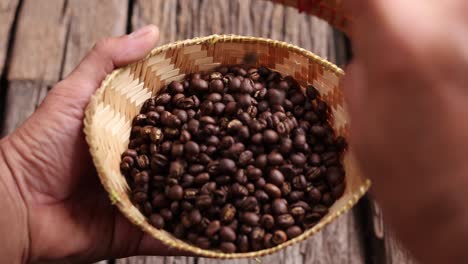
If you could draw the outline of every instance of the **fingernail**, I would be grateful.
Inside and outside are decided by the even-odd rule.
[[[148,34],[149,33],[153,31],[154,26],[152,25],[147,25],[133,32],[129,35],[129,37],[134,38],[139,38]]]

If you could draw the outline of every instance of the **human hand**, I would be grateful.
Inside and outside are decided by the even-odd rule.
[[[4,254],[0,254],[0,259],[15,263],[20,260],[8,258],[9,254],[19,255],[21,262],[55,261],[60,262],[91,262],[100,259],[142,254],[164,255],[179,253],[170,250],[135,227],[112,206],[97,176],[82,132],[84,112],[91,96],[108,73],[114,69],[141,59],[155,46],[159,33],[155,26],[148,26],[132,34],[116,38],[109,38],[98,43],[71,74],[53,88],[35,113],[17,130],[0,142],[0,149],[3,157],[0,161],[0,168],[4,168],[1,180],[6,183],[0,186],[0,193],[6,197],[0,206],[8,212],[6,216],[0,217],[0,229],[9,228],[0,232],[10,236],[11,251],[4,247]],[[23,247],[20,252],[13,251],[16,245]]]
[[[466,187],[468,189],[468,123],[464,121],[468,115],[468,73],[468,26],[468,2],[461,0],[433,1],[378,0],[348,0],[348,4],[354,18],[353,37],[355,59],[348,72],[348,77],[344,85],[351,118],[351,144],[358,158],[363,172],[373,180],[373,189],[386,215],[402,240],[415,255],[426,263],[464,263],[468,258],[468,254],[464,248],[468,239],[468,208]]]

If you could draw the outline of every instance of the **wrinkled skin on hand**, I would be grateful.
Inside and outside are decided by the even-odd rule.
[[[9,173],[5,175],[6,189],[17,190],[11,193],[12,207],[18,219],[11,219],[10,227],[21,222],[18,238],[24,244],[21,252],[6,251],[0,258],[17,264],[18,259],[9,259],[8,254],[19,254],[22,262],[90,262],[106,258],[143,254],[164,255],[181,253],[172,251],[136,228],[113,207],[99,181],[84,138],[83,129],[84,111],[91,96],[108,73],[117,67],[142,59],[155,46],[159,33],[155,26],[148,26],[133,34],[116,38],[106,39],[98,43],[74,71],[62,81],[55,85],[36,112],[16,131],[1,141],[0,148],[5,162],[3,166]]]

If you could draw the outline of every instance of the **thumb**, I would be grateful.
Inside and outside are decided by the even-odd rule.
[[[146,56],[156,44],[159,37],[159,31],[157,27],[153,25],[148,25],[128,35],[117,37],[103,39],[96,44],[80,63],[64,80],[59,83],[52,89],[51,94],[57,94],[61,97],[71,97],[75,102],[84,101],[83,109],[89,98],[100,85],[104,78],[116,68],[138,61]]]

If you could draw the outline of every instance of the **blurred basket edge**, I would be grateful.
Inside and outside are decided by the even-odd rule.
[[[174,80],[182,80],[186,73],[211,70],[220,65],[239,64],[247,53],[257,53],[257,64],[266,66],[279,72],[284,75],[292,75],[303,87],[308,84],[312,84],[319,90],[322,97],[330,106],[332,111],[331,123],[337,133],[348,138],[348,118],[344,106],[343,95],[338,85],[344,73],[340,68],[306,50],[287,43],[261,38],[227,35],[213,35],[206,37],[198,38],[171,43],[155,49],[143,60],[112,72],[103,82],[92,98],[85,112],[84,131],[94,163],[101,181],[111,200],[129,220],[144,231],[168,246],[200,256],[226,259],[231,258],[247,258],[264,256],[278,251],[296,243],[302,241],[316,233],[339,216],[350,209],[363,196],[370,186],[370,181],[362,177],[352,155],[351,151],[347,151],[344,158],[344,164],[346,172],[346,186],[344,195],[330,208],[330,212],[315,226],[297,237],[273,248],[244,253],[226,253],[210,250],[205,250],[180,240],[163,230],[156,229],[149,224],[146,219],[131,202],[127,193],[129,189],[125,179],[121,174],[119,165],[121,153],[127,148],[131,127],[131,120],[139,111],[144,101],[154,95],[165,85]]]

